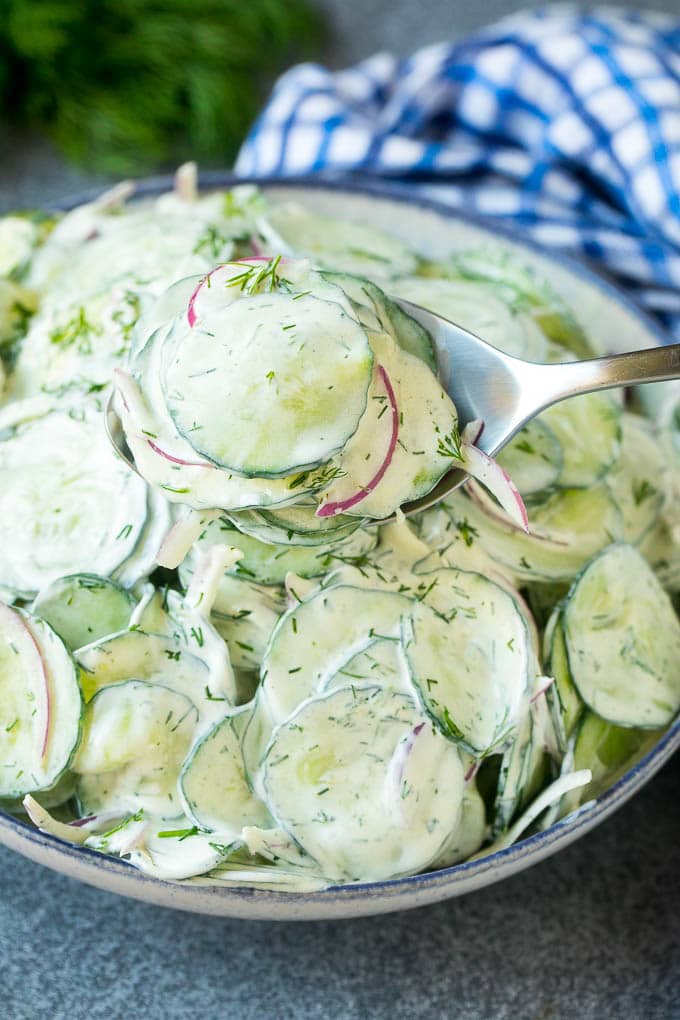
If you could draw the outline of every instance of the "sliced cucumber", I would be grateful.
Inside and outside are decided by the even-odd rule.
[[[18,424],[0,444],[0,583],[23,597],[31,597],[58,577],[89,570],[108,577],[121,569],[134,553],[147,520],[146,485],[114,455],[100,422],[79,419],[58,411]]]
[[[270,809],[284,829],[318,862],[323,874],[334,879],[376,880],[428,867],[458,824],[461,813],[464,783],[462,763],[455,747],[428,724],[410,697],[377,688],[347,688],[305,703],[293,717],[276,730],[263,765],[261,783]]]
[[[367,330],[382,330],[390,334],[400,347],[426,363],[433,372],[437,373],[437,363],[432,340],[428,332],[416,320],[406,313],[374,283],[361,277],[345,273],[322,273],[324,278],[338,285],[352,301],[359,319]]]
[[[180,502],[200,510],[220,507],[234,510],[270,506],[280,507],[300,500],[319,490],[327,481],[327,472],[304,471],[285,478],[247,478],[236,473],[220,470],[208,460],[200,456],[187,440],[180,435],[166,409],[161,380],[163,374],[160,355],[165,343],[163,331],[160,340],[150,341],[140,352],[134,363],[135,378],[124,379],[125,401],[121,400],[118,407],[128,444],[138,470],[152,484],[158,487],[169,502]]]
[[[204,829],[219,833],[221,838],[237,839],[244,825],[266,827],[272,823],[267,808],[252,794],[245,777],[240,742],[230,716],[216,725],[195,747],[183,767],[180,782],[181,792],[185,810],[194,823]]]
[[[663,449],[655,438],[650,422],[636,415],[624,413],[622,417],[622,448],[620,457],[607,474],[606,483],[623,514],[625,540],[633,544],[640,542],[653,526],[659,517],[665,501],[665,483],[668,467]]]
[[[556,492],[530,508],[530,534],[526,535],[502,519],[491,501],[470,500],[458,492],[447,498],[446,504],[455,520],[466,519],[476,530],[486,553],[511,569],[517,577],[531,581],[570,581],[578,570],[599,550],[623,536],[623,516],[603,483],[587,489],[569,489]]]
[[[347,538],[361,527],[364,522],[361,517],[352,517],[346,514],[322,518],[316,516],[317,503],[312,506],[298,505],[274,509],[243,510],[229,513],[228,517],[239,531],[267,543],[273,544],[299,546],[316,546],[325,545]]]
[[[540,421],[548,425],[562,447],[563,463],[556,483],[564,488],[585,488],[594,484],[604,476],[617,460],[621,449],[621,409],[616,400],[608,393],[591,393],[564,401],[543,412]]]
[[[415,277],[394,281],[390,289],[398,296],[430,310],[463,327],[505,353],[531,361],[540,362],[546,360],[547,345],[545,337],[531,317],[515,311],[500,299],[488,284],[468,281]]]
[[[433,586],[425,602],[415,602],[404,621],[403,641],[413,680],[425,709],[446,736],[474,754],[486,754],[506,741],[519,719],[522,704],[535,672],[526,623],[509,592],[478,574],[453,570],[440,570],[431,575]]]
[[[263,656],[275,625],[286,608],[285,597],[279,588],[268,588],[232,575],[225,575],[221,581],[211,618],[214,626],[227,643],[232,664],[236,669],[259,670]]]
[[[415,254],[394,236],[366,224],[331,218],[313,213],[296,204],[291,203],[271,208],[259,222],[259,228],[270,253],[306,255],[327,268],[364,276],[381,278],[414,272],[417,262]]]
[[[398,347],[388,334],[382,333],[370,338],[377,364],[385,374],[375,373],[371,386],[366,411],[357,430],[334,462],[341,472],[323,492],[324,503],[343,502],[369,490],[358,503],[345,507],[346,514],[386,518],[404,503],[427,493],[451,467],[452,456],[444,441],[457,429],[457,414],[452,402],[428,367],[420,360]],[[379,470],[384,472],[378,485],[371,489],[371,481]],[[389,378],[391,393],[384,381]]]
[[[148,577],[158,564],[157,557],[161,544],[173,523],[170,504],[163,495],[147,487],[147,518],[136,546],[129,558],[114,572],[114,579],[125,588],[131,588],[139,581]]]
[[[69,767],[79,740],[82,710],[82,701],[74,663],[61,640],[44,621],[0,603],[0,798],[11,800],[39,790],[51,790]]]
[[[356,655],[380,639],[399,640],[401,617],[411,609],[412,600],[392,592],[340,586],[320,591],[285,614],[277,624],[262,662],[262,692],[274,722],[280,722],[286,719],[303,700],[322,690],[335,674]]]
[[[270,293],[245,296],[227,305],[202,327],[186,327],[180,336],[164,343],[164,382],[167,407],[180,433],[188,439],[195,450],[216,464],[247,476],[280,477],[324,463],[340,450],[355,431],[365,408],[373,361],[367,337],[362,327],[345,313],[339,304],[303,294]]]
[[[487,833],[486,814],[486,807],[474,780],[467,780],[464,788],[462,810],[460,820],[431,864],[432,869],[446,868],[465,860],[478,850],[484,842]]]
[[[31,608],[33,613],[46,621],[62,639],[70,649],[74,650],[124,629],[128,624],[135,600],[130,593],[110,579],[91,574],[77,574],[55,580],[38,594]]]
[[[527,710],[513,742],[503,755],[501,762],[492,829],[492,837],[495,838],[507,830],[518,812],[522,810],[546,783],[549,777],[548,759],[540,740],[533,714],[527,705]]]
[[[291,572],[302,577],[315,577],[326,573],[333,564],[335,557],[349,560],[360,557],[374,548],[378,537],[372,532],[360,531],[343,541],[330,546],[300,546],[267,544],[237,531],[227,518],[219,518],[208,525],[194,548],[194,554],[208,544],[225,543],[238,549],[243,553],[231,572],[237,576],[266,586],[283,584],[287,574]],[[193,558],[190,554],[186,572],[191,573]]]
[[[583,703],[571,677],[562,621],[562,607],[558,606],[547,626],[544,639],[545,653],[549,675],[555,680],[545,693],[561,751],[564,753],[583,710]]]
[[[162,683],[170,689],[191,696],[190,691],[202,698],[209,678],[207,668],[198,658],[177,648],[177,642],[157,634],[148,634],[139,629],[122,632],[79,649],[76,660],[85,674],[81,681],[87,701],[91,700],[100,688],[132,679],[155,683]]]
[[[497,461],[511,477],[521,494],[525,497],[540,493],[553,487],[561,475],[563,466],[563,456],[561,443],[553,431],[542,421],[535,419],[524,426],[514,439],[496,457]]]
[[[124,632],[80,649],[77,654],[77,660],[81,668],[81,683],[86,699],[91,700],[100,689],[133,679],[151,683],[158,683],[189,698],[196,707],[202,732],[222,716],[235,697],[235,682],[230,668],[227,679],[217,670],[211,668],[209,655],[205,656],[205,636],[209,625],[204,623],[204,630],[197,636],[203,639],[203,646],[194,641],[190,652],[183,634],[163,636],[136,630]],[[223,640],[215,632],[214,639],[224,646]]]
[[[412,696],[413,690],[408,665],[401,644],[390,640],[379,640],[372,644],[364,651],[360,652],[350,660],[332,677],[324,684],[324,690],[331,690],[353,684],[376,686],[393,690]]]
[[[489,246],[480,249],[464,251],[455,255],[447,266],[435,265],[431,267],[434,276],[444,275],[487,282],[503,301],[518,311],[523,311],[530,315],[545,335],[552,341],[563,346],[581,358],[593,357],[594,352],[584,331],[571,311],[553,289],[528,266],[520,261],[514,251]]]
[[[194,738],[198,715],[196,707],[188,697],[163,685],[134,680],[101,688],[86,707],[82,740],[72,768],[79,776],[77,792],[81,814],[86,815],[107,811],[136,812],[140,810],[169,818],[181,811],[178,785],[180,771]]]
[[[588,768],[592,774],[592,781],[585,786],[566,794],[560,806],[562,814],[568,814],[581,804],[597,798],[650,746],[657,740],[660,734],[641,729],[618,727],[600,718],[592,712],[585,712],[575,733],[572,753],[574,770]]]
[[[680,707],[680,624],[668,596],[643,558],[633,547],[620,544],[611,546],[590,562],[572,586],[564,610],[564,629],[570,672],[579,694],[591,710],[608,721],[620,726],[654,729],[668,724]]]

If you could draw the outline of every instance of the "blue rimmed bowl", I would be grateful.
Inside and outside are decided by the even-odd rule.
[[[680,719],[676,720],[657,743],[597,800],[543,832],[531,836],[506,849],[477,860],[413,877],[299,893],[235,887],[224,883],[201,880],[166,882],[145,876],[124,861],[108,857],[39,832],[29,824],[0,811],[0,843],[53,870],[103,889],[155,904],[210,915],[266,920],[307,920],[358,917],[423,906],[479,889],[530,867],[575,841],[610,815],[648,781],[680,746]],[[309,181],[267,181],[263,189],[275,199],[293,199],[318,212],[374,225],[400,236],[415,248],[433,258],[445,256],[454,250],[500,240],[545,277],[577,314],[597,349],[619,351],[659,345],[666,340],[661,329],[618,290],[575,261],[548,253],[518,235],[464,216],[428,200],[415,199],[403,191],[374,183],[351,185]],[[139,187],[138,196],[158,194],[172,186],[169,177],[144,181]],[[202,184],[222,188],[233,182],[227,175],[205,175]],[[82,195],[62,206],[67,209],[93,196]]]

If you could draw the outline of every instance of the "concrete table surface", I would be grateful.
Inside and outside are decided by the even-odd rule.
[[[554,858],[506,882],[473,895],[419,911],[345,922],[273,925],[205,918],[168,911],[108,895],[54,874],[0,848],[0,1019],[10,1020],[90,1020],[143,1016],[151,1020],[213,1020],[389,1020],[452,1018],[484,1020],[680,1020],[680,758],[676,757],[646,789],[600,828]],[[377,0],[360,8],[341,0],[319,0],[330,14],[336,35],[331,60],[337,67],[382,46],[402,51],[477,26],[515,7],[502,0],[484,0],[478,5],[458,5],[446,0]],[[12,140],[0,162],[0,210],[49,201],[99,181],[64,164],[46,143],[24,136]],[[652,7],[673,11],[676,0],[657,0]]]

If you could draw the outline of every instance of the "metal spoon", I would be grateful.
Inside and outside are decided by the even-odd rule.
[[[432,337],[437,359],[440,380],[457,408],[461,430],[470,421],[482,419],[484,427],[476,445],[490,456],[499,452],[528,421],[553,404],[573,396],[610,388],[680,378],[680,343],[633,352],[559,364],[541,364],[530,362],[505,354],[468,331],[436,314],[406,300],[394,298],[404,311],[418,321]],[[465,481],[467,476],[463,470],[453,469],[425,496],[403,506],[404,513],[412,514],[434,505]],[[112,393],[106,407],[105,422],[107,434],[116,452],[133,470],[137,470],[127,445],[121,423],[114,406]]]
[[[621,354],[556,364],[541,364],[530,362],[505,354],[468,331],[436,314],[406,300],[393,298],[407,314],[416,319],[431,335],[436,353],[440,380],[457,408],[461,430],[470,421],[481,419],[485,426],[475,445],[491,456],[499,452],[527,422],[552,405],[573,396],[611,388],[680,378],[680,343]],[[453,469],[425,496],[402,507],[407,514],[423,510],[437,503],[466,479],[464,471]]]

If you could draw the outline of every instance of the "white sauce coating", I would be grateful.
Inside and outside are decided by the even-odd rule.
[[[0,438],[0,804],[29,816],[47,832],[126,859],[151,876],[298,890],[395,877],[449,865],[507,843],[597,795],[679,710],[677,616],[650,568],[670,591],[680,590],[680,442],[607,397],[559,407],[507,450],[529,505],[530,534],[509,522],[492,496],[476,483],[416,519],[378,528],[373,523],[429,489],[458,458],[457,413],[434,377],[428,336],[400,319],[386,293],[430,306],[521,357],[558,361],[589,352],[585,334],[549,287],[507,253],[463,253],[433,264],[369,224],[340,223],[291,206],[274,208],[249,186],[197,198],[190,169],[179,174],[177,193],[126,206],[127,184],[61,218],[52,231],[18,216],[0,218],[0,344],[4,358]],[[144,481],[113,456],[103,433],[102,410],[115,378],[128,442]],[[101,597],[75,597],[84,576]],[[202,511],[179,520],[175,503]],[[153,573],[160,547],[166,573]]]

